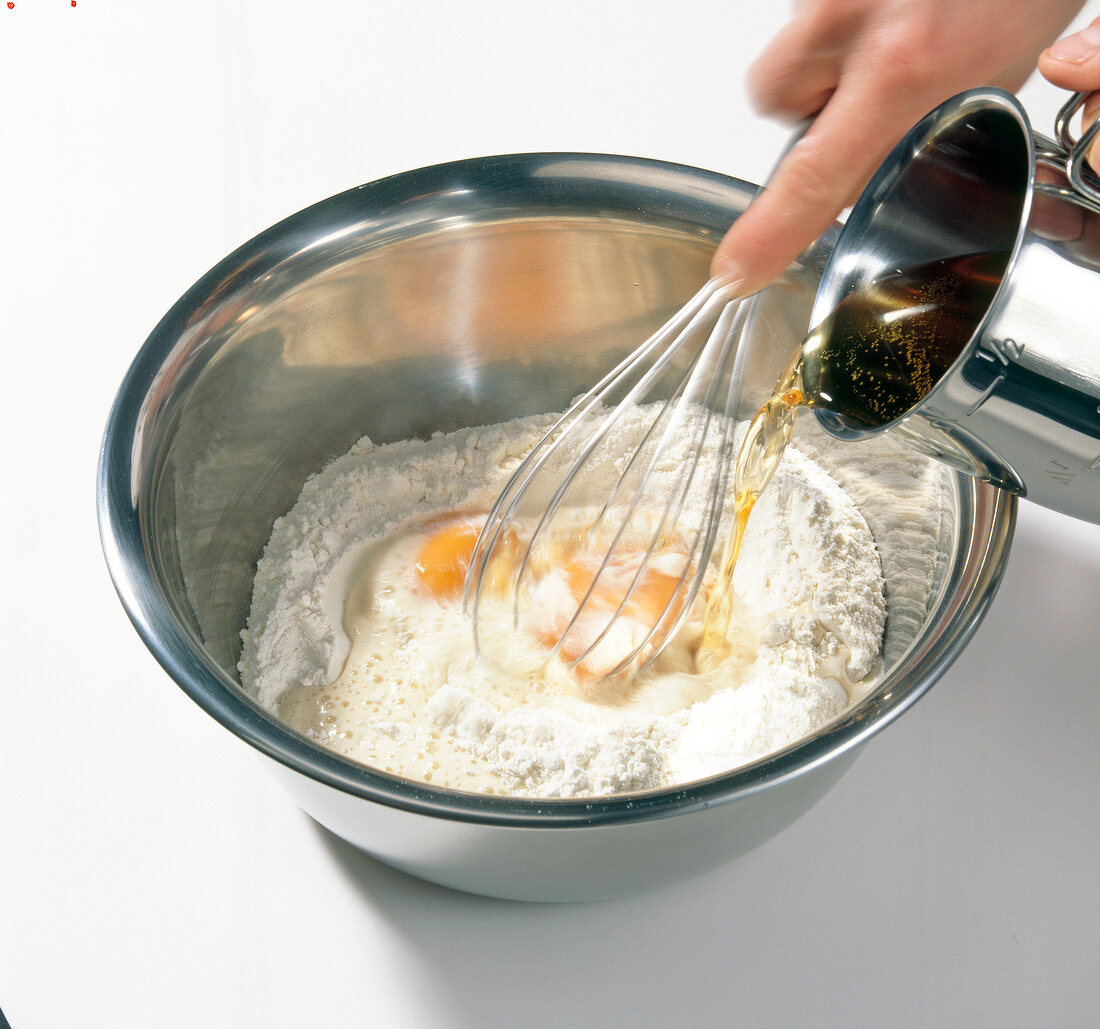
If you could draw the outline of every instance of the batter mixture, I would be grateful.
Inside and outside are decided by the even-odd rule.
[[[821,467],[792,447],[753,514],[734,581],[738,599],[727,651],[714,661],[697,660],[704,598],[701,594],[678,637],[641,676],[603,681],[598,667],[569,671],[558,657],[548,661],[556,621],[576,604],[565,586],[580,574],[565,552],[545,559],[546,601],[515,632],[506,595],[496,619],[491,603],[480,612],[481,657],[474,652],[470,622],[462,607],[462,583],[478,527],[512,470],[556,419],[544,416],[380,446],[365,439],[308,481],[292,511],[277,521],[258,569],[240,664],[243,685],[265,706],[308,737],[352,759],[403,777],[459,790],[538,797],[601,795],[665,787],[729,770],[795,742],[834,717],[869,688],[878,672],[886,608],[883,576],[872,535],[854,503]],[[641,591],[640,603],[664,604],[660,582]],[[677,455],[670,455],[668,474],[675,474]]]

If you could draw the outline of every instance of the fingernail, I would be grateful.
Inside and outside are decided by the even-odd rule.
[[[1077,64],[1084,63],[1096,55],[1100,49],[1100,23],[1094,21],[1079,32],[1066,37],[1058,41],[1051,46],[1049,52],[1050,56],[1057,60]]]

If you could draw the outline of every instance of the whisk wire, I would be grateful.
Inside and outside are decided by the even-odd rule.
[[[564,498],[592,456],[623,419],[627,411],[636,406],[639,398],[646,396],[674,359],[679,349],[678,340],[690,337],[713,318],[713,309],[723,304],[722,293],[703,289],[701,305],[685,321],[682,310],[654,335],[655,345],[642,344],[645,352],[640,360],[626,363],[629,370],[643,365],[646,358],[671,337],[671,343],[646,370],[639,380],[617,403],[609,415],[602,419],[570,467],[547,504],[533,532],[516,576],[516,598],[526,574],[536,541],[557,512]],[[582,416],[576,419],[548,445],[542,459],[547,461],[556,450],[564,446],[568,433],[582,424],[583,414],[602,409],[604,397],[623,376],[617,376],[602,386],[597,386],[590,400],[581,400]],[[516,497],[517,506],[538,467],[524,482]]]
[[[618,606],[608,615],[604,627],[578,656],[567,663],[576,668],[602,643],[624,611],[643,580],[652,557],[662,543],[669,525],[675,526],[690,492],[703,457],[705,442],[717,419],[721,428],[719,454],[731,455],[734,426],[730,417],[736,391],[733,378],[725,374],[734,361],[748,310],[745,305],[722,298],[723,307],[705,345],[695,354],[677,392],[663,406],[646,437],[678,400],[691,399],[697,387],[704,387],[700,406],[706,413],[691,442],[688,472],[681,477],[678,489],[668,494],[660,517],[651,530],[648,546]],[[679,581],[645,635],[605,676],[611,678],[630,668],[661,633],[661,637],[638,666],[639,671],[652,663],[680,628],[703,581],[720,520],[729,461],[720,459],[715,470],[720,477],[718,488],[711,489],[705,526],[694,527],[691,541],[685,548]],[[644,503],[644,491],[636,491],[597,572],[555,647],[559,648],[591,598],[601,575],[608,567],[639,506]],[[680,403],[666,426],[660,444],[652,451],[644,482],[682,432],[686,408]],[[726,397],[721,409],[723,417],[718,421],[715,405],[722,383],[726,383]],[[644,452],[640,445],[629,460],[632,465]],[[625,474],[616,483],[613,493],[617,494],[626,479]],[[611,505],[610,498],[600,517]]]
[[[600,527],[629,480],[634,469],[648,454],[649,466],[640,481],[653,470],[661,454],[681,427],[683,418],[674,416],[668,420],[660,441],[654,449],[648,445],[674,406],[690,389],[706,347],[697,351],[669,400],[661,406],[656,416],[649,425],[586,534],[585,546],[595,541]],[[572,616],[561,632],[551,652],[557,653],[588,605],[602,577],[613,559],[642,499],[642,490],[634,493],[620,522],[587,589],[581,597]],[[648,547],[618,607],[612,612],[603,629],[578,656],[568,662],[569,667],[576,667],[606,638],[616,618],[622,614],[642,579],[645,568],[661,540],[676,498],[670,493],[660,518],[651,533]],[[721,334],[727,320],[721,315],[711,336]],[[626,405],[621,405],[607,421],[621,417]],[[663,621],[675,597],[674,593],[659,618]],[[690,476],[680,498],[681,505],[690,485]],[[698,451],[693,448],[693,469],[698,460]],[[583,458],[571,471],[579,471]],[[627,666],[636,655],[631,655],[626,662]]]
[[[519,624],[523,585],[538,544],[595,454],[613,442],[616,429],[675,370],[680,377],[670,395],[653,405],[655,412],[585,533],[584,547],[599,542],[598,532],[613,511],[620,518],[595,572],[551,649],[557,654],[596,594],[599,581],[611,567],[621,546],[638,555],[634,518],[645,514],[648,542],[639,562],[630,566],[631,581],[597,633],[566,661],[574,669],[589,658],[625,613],[659,550],[665,551],[705,460],[711,477],[702,522],[693,526],[684,540],[674,586],[658,614],[627,655],[600,676],[605,679],[652,662],[682,625],[702,584],[721,520],[733,443],[735,403],[739,393],[737,370],[744,359],[740,342],[752,308],[722,280],[710,280],[683,308],[568,408],[513,473],[490,512],[472,553],[462,601],[472,619],[475,644],[480,651],[479,610],[485,581],[494,552],[527,499],[541,500],[534,484],[544,479],[555,483],[518,560],[511,580],[513,629]],[[683,448],[687,436],[687,447],[676,452],[688,455],[671,490],[662,484],[658,503],[652,503],[658,471],[673,447]],[[576,438],[581,442],[570,463],[555,481],[555,456]],[[702,455],[715,425],[719,427],[716,462]],[[691,347],[684,371],[681,351]]]
[[[653,352],[676,338],[688,327],[715,292],[715,285],[712,279],[665,323],[569,407],[516,468],[490,511],[472,554],[463,592],[463,608],[473,615],[475,644],[477,640],[477,611],[487,564],[505,526],[514,518],[523,499],[539,473],[551,459],[565,437],[596,408],[613,385],[643,365]]]

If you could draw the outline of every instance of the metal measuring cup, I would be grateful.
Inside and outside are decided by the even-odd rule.
[[[884,274],[966,254],[1004,251],[1010,255],[996,292],[959,357],[916,405],[894,421],[868,428],[831,411],[817,410],[818,421],[832,436],[855,440],[887,429],[916,449],[1007,490],[1082,519],[1100,523],[1100,178],[1084,162],[1100,121],[1074,141],[1068,126],[1086,95],[1073,95],[1057,116],[1055,141],[1034,132],[1019,101],[1000,89],[982,88],[959,94],[923,118],[893,150],[859,198],[839,236],[818,290],[810,325],[817,325],[845,296]]]

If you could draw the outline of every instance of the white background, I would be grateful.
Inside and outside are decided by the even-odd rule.
[[[1100,1024],[1097,755],[1100,529],[1023,504],[1008,577],[974,642],[925,700],[875,740],[834,792],[793,827],[746,858],[699,880],[624,902],[542,907],[478,899],[425,884],[380,866],[318,828],[270,781],[249,749],[199,711],[156,665],[127,623],[100,558],[93,499],[98,442],[114,391],[137,348],[165,310],[208,267],[259,230],[317,199],[385,174],[453,158],[526,150],[596,150],[671,159],[761,180],[784,139],[784,129],[754,118],[740,90],[745,65],[786,18],[786,6],[764,2],[497,3],[418,0],[149,0],[18,0],[0,4],[0,328],[3,350],[3,673],[0,712],[0,1006],[16,1029],[361,1025],[396,1027],[838,1025],[1075,1027]],[[1048,126],[1061,96],[1034,80],[1024,93],[1037,125]]]

